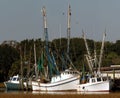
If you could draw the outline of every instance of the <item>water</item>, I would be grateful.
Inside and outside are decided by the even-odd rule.
[[[0,88],[0,95],[2,93],[6,94],[10,93],[11,94],[61,94],[59,95],[64,94],[110,94],[115,93],[113,94],[117,93],[115,94],[119,93],[120,95],[120,91],[108,92],[76,92],[78,91],[71,92],[73,91],[67,92],[69,91],[65,92],[67,91],[63,92],[50,92],[36,91],[23,91],[11,90],[7,90],[4,88]]]
[[[76,91],[72,92],[71,91],[69,92],[40,92],[34,91],[31,93],[36,94],[109,94],[109,92],[76,92],[78,91],[74,92]]]

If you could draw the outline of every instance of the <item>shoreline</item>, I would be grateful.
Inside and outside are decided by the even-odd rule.
[[[5,93],[7,94],[0,94],[0,98],[62,98],[60,97],[69,98],[120,98],[120,94],[117,93],[117,94],[112,93],[114,94],[65,94],[61,95],[55,94],[16,94],[8,93],[10,94]]]

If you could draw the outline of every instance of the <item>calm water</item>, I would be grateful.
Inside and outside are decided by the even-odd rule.
[[[4,89],[6,88],[0,88],[0,95],[2,93],[7,94],[5,93],[9,93],[13,94],[11,93],[16,94],[113,94],[111,93],[116,94],[120,94],[120,91],[108,92],[45,92],[41,91],[43,92],[39,91],[17,91],[13,90],[15,91],[9,90]]]

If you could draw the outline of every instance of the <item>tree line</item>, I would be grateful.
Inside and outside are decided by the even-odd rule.
[[[36,46],[36,51],[37,63],[40,57],[41,53],[41,52],[44,47],[44,43],[46,43],[40,39],[32,40],[34,39],[27,39],[18,43],[16,47],[13,47],[7,44],[1,44],[0,47],[0,82],[2,82],[8,79],[9,79],[9,77],[14,75],[16,74],[20,74],[21,72],[20,73],[21,59],[23,62],[23,75],[26,76],[28,72],[26,71],[29,69],[29,65],[30,65],[30,69],[35,69],[33,68],[34,66],[34,42]],[[81,71],[83,63],[87,65],[86,61],[85,60],[85,54],[87,53],[86,51],[85,44],[83,38],[71,38],[70,41],[70,50],[69,55],[71,59],[71,60],[76,68],[80,71]],[[115,65],[120,64],[120,40],[117,40],[115,43],[107,41],[105,42],[104,51],[102,59],[102,67],[108,67],[111,65]],[[66,38],[63,38],[59,39],[55,39],[51,41],[49,41],[49,46],[50,50],[55,51],[59,51],[60,53],[67,52],[67,40]],[[99,41],[95,41],[91,39],[87,39],[87,41],[91,55],[94,55],[94,49],[96,49],[97,55],[98,58],[100,54],[101,44],[103,42]],[[35,71],[33,70],[32,70],[33,72]],[[22,60],[21,58],[22,56]]]

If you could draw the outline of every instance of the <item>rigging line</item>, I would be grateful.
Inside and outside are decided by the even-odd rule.
[[[77,69],[72,62],[68,54],[66,54],[66,56],[70,63],[71,67],[78,71]]]
[[[71,40],[71,43],[73,47],[74,54],[75,60],[77,57],[76,53],[75,44],[73,42],[75,41],[73,40]]]
[[[101,47],[99,60],[98,65],[99,65],[98,70],[98,72],[100,72],[100,68],[101,66],[103,53],[104,49],[104,45],[106,34],[106,28],[105,31],[103,34],[102,44]]]

